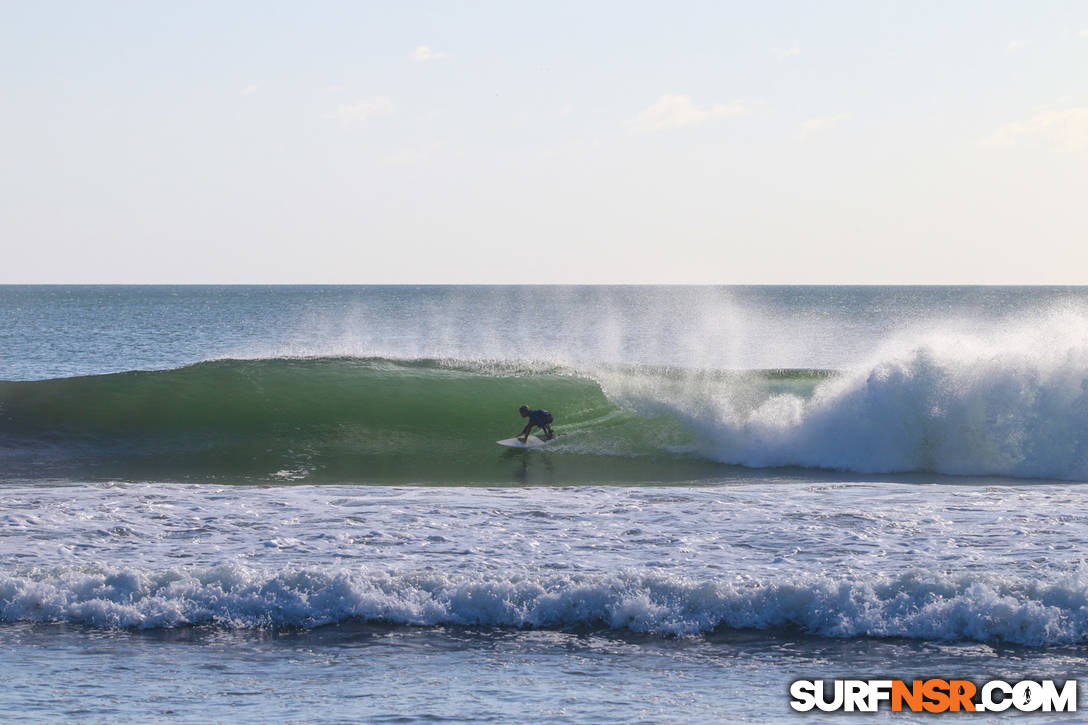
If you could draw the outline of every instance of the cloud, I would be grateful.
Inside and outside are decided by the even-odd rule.
[[[257,90],[258,86],[254,84],[250,84],[241,91],[240,95],[244,96],[248,96],[254,94]]]
[[[1000,127],[991,135],[982,141],[983,145],[1012,147],[1017,146],[1039,146],[1050,147],[1069,152],[1088,151],[1088,108],[1072,108],[1059,111],[1043,111],[1024,121],[1006,124]]]
[[[1084,28],[1079,31],[1078,35],[1081,37],[1088,38],[1088,28]]]
[[[423,45],[416,48],[411,55],[412,60],[419,62],[425,62],[435,60],[442,60],[447,58],[447,53],[436,51],[425,45]]]
[[[363,123],[373,116],[393,113],[396,109],[394,104],[389,98],[380,96],[357,100],[351,104],[340,104],[335,115],[344,126]]]
[[[1028,45],[1028,41],[1020,40],[1013,40],[1008,43],[1007,50],[1011,52],[1016,51],[1025,47]]]
[[[664,94],[655,103],[642,111],[627,122],[628,127],[637,132],[647,132],[688,127],[722,120],[747,113],[748,109],[743,102],[735,101],[729,104],[716,104],[712,106],[700,108],[693,103],[689,96]]]
[[[822,117],[815,117],[808,119],[801,124],[800,131],[800,135],[803,137],[829,129],[842,122],[851,119],[851,114],[847,113],[843,113],[832,116]]]
[[[801,51],[799,47],[783,48],[774,47],[776,48],[772,48],[772,52],[777,58],[782,59],[794,56],[799,56]]]

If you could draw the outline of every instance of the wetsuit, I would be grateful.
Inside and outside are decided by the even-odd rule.
[[[528,416],[529,422],[523,430],[521,436],[528,436],[531,430],[534,426],[538,427],[547,432],[550,432],[550,425],[553,421],[553,417],[551,413],[542,409],[529,411]]]

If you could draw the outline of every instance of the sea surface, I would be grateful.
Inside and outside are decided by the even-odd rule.
[[[1081,679],[1081,709],[1088,701],[1088,288],[970,287],[406,287],[0,286],[0,679],[0,719],[30,722],[761,722],[858,721],[857,715],[792,713],[787,687],[794,679],[870,678]],[[520,404],[551,410],[559,438],[540,450],[510,450],[494,444],[520,432]],[[1075,722],[1080,715],[1017,715],[1022,721]],[[927,723],[933,718],[882,712],[875,720]],[[985,723],[988,716],[943,716]]]

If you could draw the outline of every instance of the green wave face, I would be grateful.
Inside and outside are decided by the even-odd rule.
[[[237,482],[360,482],[441,484],[526,482],[531,483],[632,482],[692,480],[722,475],[723,466],[695,455],[691,435],[666,411],[642,410],[611,403],[596,380],[558,369],[536,370],[424,361],[401,362],[381,359],[302,359],[294,360],[214,361],[169,371],[125,373],[41,381],[0,383],[0,458],[10,477]],[[516,410],[523,403],[552,410],[559,439],[541,451],[502,449],[494,441],[518,434],[525,423]],[[648,379],[645,373],[617,370],[604,376],[605,384],[631,390]],[[650,376],[657,387],[671,384],[667,371]]]

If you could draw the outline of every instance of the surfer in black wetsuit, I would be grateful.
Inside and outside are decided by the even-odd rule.
[[[527,424],[518,438],[522,443],[526,442],[531,430],[534,426],[542,429],[544,433],[543,440],[550,440],[555,437],[550,425],[553,421],[553,417],[551,413],[543,409],[535,410],[530,410],[527,405],[522,405],[519,409],[520,416],[524,418],[529,418],[529,423]]]

